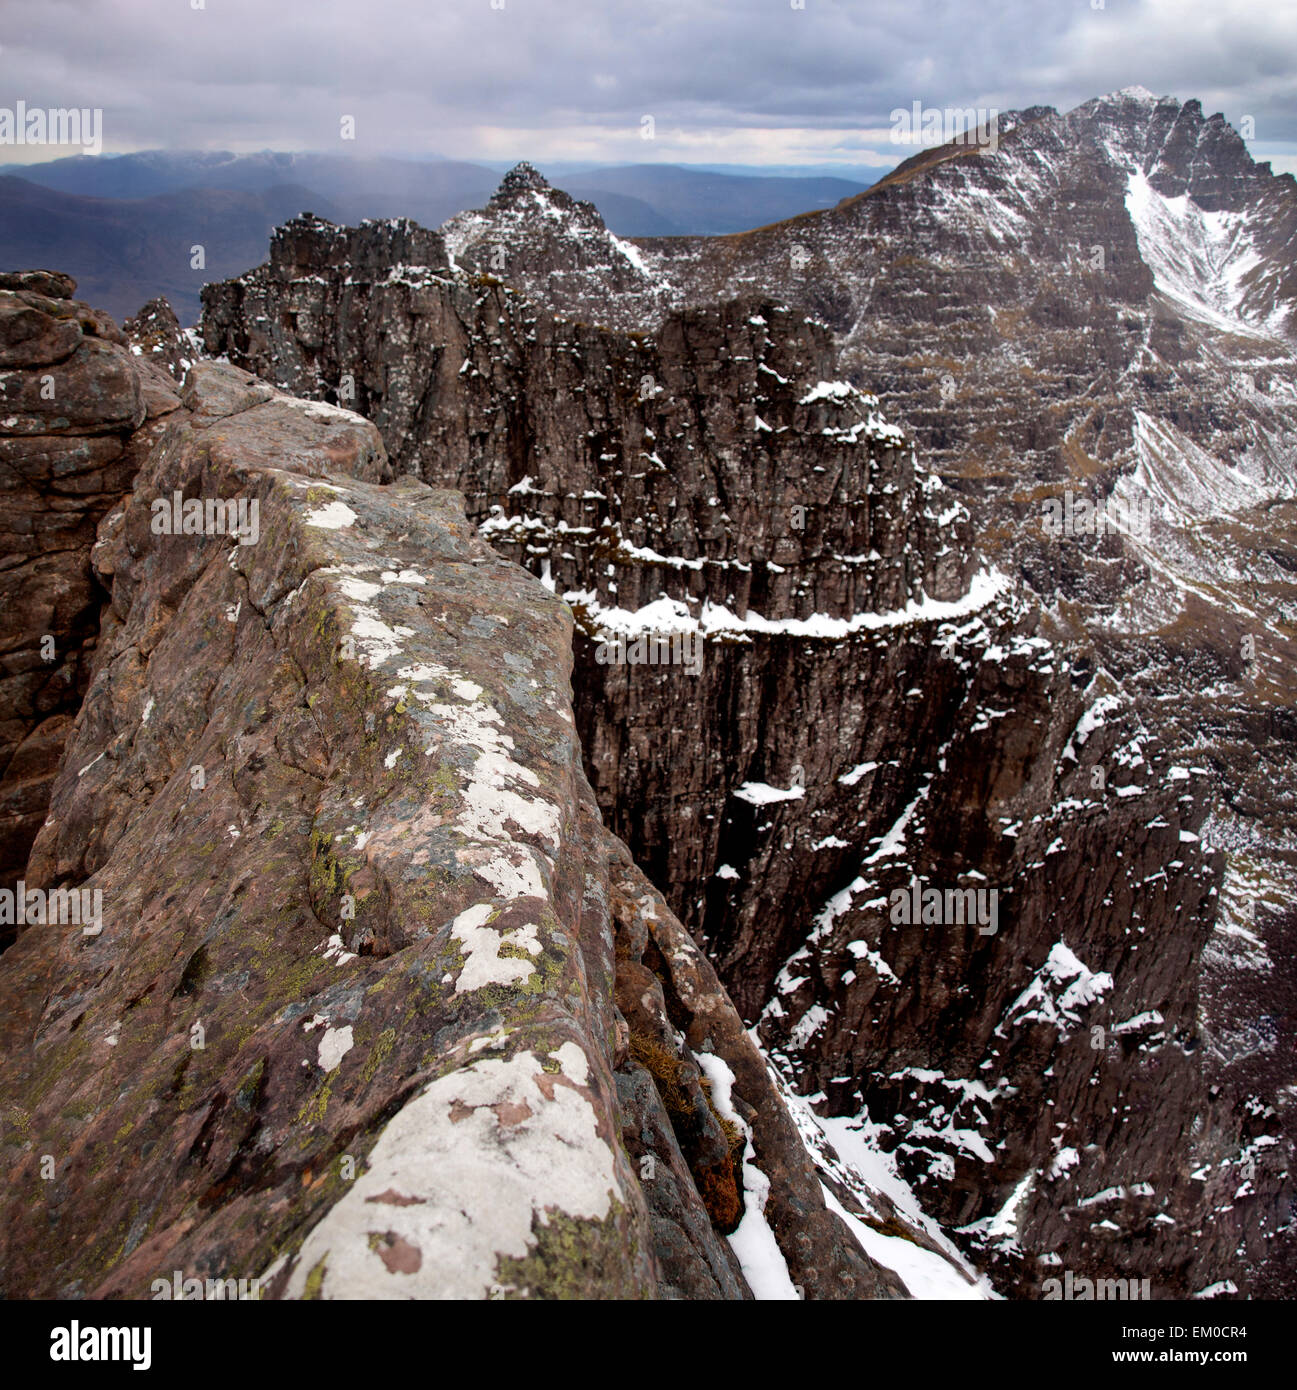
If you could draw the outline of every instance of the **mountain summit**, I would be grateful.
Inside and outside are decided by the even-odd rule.
[[[509,171],[483,210],[460,213],[440,229],[457,266],[502,279],[558,313],[626,326],[657,318],[672,297],[660,278],[648,269],[635,244],[610,232],[595,205],[553,187],[532,165],[522,162]],[[599,286],[599,305],[591,304],[591,290]]]
[[[542,194],[553,192],[550,184],[540,172],[529,162],[522,161],[508,171],[491,199],[493,204],[510,199],[518,194],[530,192]]]

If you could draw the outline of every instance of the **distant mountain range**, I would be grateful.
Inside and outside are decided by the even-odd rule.
[[[216,188],[189,188],[145,198],[123,199],[84,196],[56,191],[19,178],[0,175],[0,265],[11,268],[71,266],[84,298],[119,319],[135,313],[149,299],[165,294],[184,324],[197,318],[201,285],[259,263],[273,227],[307,207],[335,221],[340,214],[309,189],[286,183],[257,193]],[[203,268],[190,268],[196,245],[203,248]]]
[[[434,229],[456,213],[485,204],[500,181],[496,171],[484,165],[447,160],[423,161],[316,154],[150,151],[115,157],[72,156],[39,165],[0,165],[0,265],[15,267],[55,265],[76,277],[84,297],[119,318],[132,314],[149,298],[165,293],[183,323],[197,319],[201,284],[234,276],[264,260],[271,230],[286,218],[308,209],[333,221],[355,224],[367,218],[407,217]],[[572,196],[593,202],[611,231],[624,236],[722,235],[765,225],[803,212],[825,209],[864,190],[866,184],[842,178],[738,174],[661,164],[595,168],[566,181]],[[191,267],[192,247],[203,246],[203,267]]]

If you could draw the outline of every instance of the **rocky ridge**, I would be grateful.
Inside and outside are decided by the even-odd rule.
[[[259,1280],[261,1297],[900,1297],[907,1289],[829,1209],[797,1126],[706,959],[600,819],[582,771],[569,695],[571,610],[476,536],[456,495],[392,475],[377,431],[352,412],[287,396],[235,368],[202,363],[189,370],[181,408],[152,445],[133,489],[101,522],[93,566],[110,591],[89,683],[26,874],[31,889],[89,888],[104,898],[98,926],[31,924],[1,959],[5,1184],[0,1284],[7,1296],[148,1297],[157,1280]],[[175,495],[244,504],[242,533],[164,534],[155,521]],[[935,1257],[960,1280],[957,1257]]]
[[[590,778],[605,814],[710,953],[743,1014],[829,1124],[841,1142],[880,1149],[1009,1290],[1030,1296],[1057,1263],[1085,1273],[1151,1275],[1160,1296],[1193,1293],[1270,1261],[1286,1167],[1271,1111],[1226,1104],[1210,1123],[1199,1036],[1199,961],[1216,915],[1222,860],[1200,837],[1210,806],[1196,762],[1181,763],[1106,671],[1084,626],[1033,606],[1030,590],[972,553],[964,507],[919,466],[911,440],[881,417],[876,400],[843,380],[824,326],[759,297],[666,312],[652,333],[620,334],[557,318],[485,273],[460,268],[436,237],[397,223],[345,230],[302,219],[279,230],[267,266],[204,292],[206,345],[300,393],[352,402],[382,429],[399,467],[462,490],[481,531],[567,598],[578,617],[576,710]],[[946,889],[994,885],[1005,917],[994,933],[894,922],[886,909],[894,892],[916,883]],[[526,170],[480,217],[517,216],[514,264],[545,261],[529,239],[554,235],[535,177]],[[697,674],[616,662],[613,638],[696,636],[705,643]],[[1224,1189],[1247,1167],[1267,1197],[1231,1205]],[[1086,1199],[1111,1192],[1101,1220]]]

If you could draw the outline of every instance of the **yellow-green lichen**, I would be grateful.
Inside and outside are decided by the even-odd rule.
[[[527,1298],[554,1300],[583,1300],[592,1298],[633,1299],[652,1297],[652,1289],[637,1273],[634,1241],[628,1246],[624,1229],[625,1207],[616,1202],[603,1221],[573,1217],[563,1212],[548,1212],[546,1224],[533,1217],[530,1252],[524,1257],[504,1257],[498,1261],[495,1280],[489,1296],[510,1301]]]
[[[323,1282],[327,1271],[327,1256],[321,1258],[308,1274],[305,1281],[303,1299],[307,1301],[316,1301],[320,1299]]]
[[[362,1084],[369,1084],[393,1048],[396,1037],[395,1029],[390,1027],[383,1030],[374,1042],[361,1074]]]

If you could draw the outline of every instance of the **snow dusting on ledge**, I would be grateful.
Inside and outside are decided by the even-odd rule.
[[[965,596],[955,600],[936,600],[923,595],[909,601],[904,608],[881,613],[863,612],[844,619],[818,613],[804,619],[790,618],[771,620],[749,609],[742,619],[723,606],[704,601],[697,617],[683,600],[663,597],[635,611],[603,606],[594,590],[570,590],[562,596],[571,605],[580,605],[599,633],[675,633],[698,632],[707,637],[745,638],[751,635],[781,635],[816,639],[841,640],[856,633],[965,617],[981,611],[1008,589],[1009,579],[995,569],[980,571],[973,579]]]

